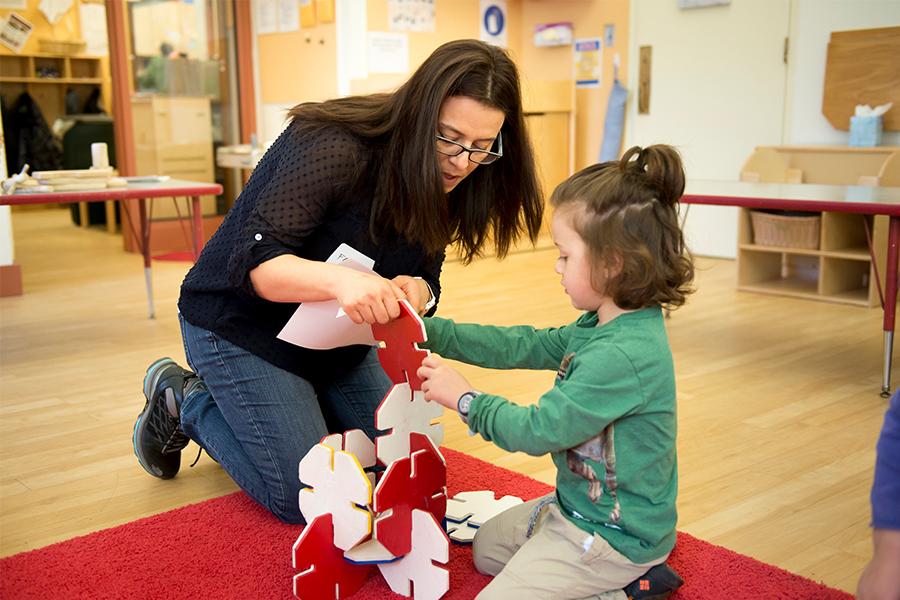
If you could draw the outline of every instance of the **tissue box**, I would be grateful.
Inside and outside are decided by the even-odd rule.
[[[883,116],[850,116],[850,138],[849,145],[856,147],[872,147],[880,145],[882,137],[883,125]]]

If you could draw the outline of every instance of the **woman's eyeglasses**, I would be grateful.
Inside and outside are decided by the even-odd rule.
[[[468,159],[472,162],[479,164],[490,164],[494,162],[503,155],[502,146],[502,137],[499,131],[496,140],[497,152],[475,148],[469,148],[459,143],[437,135],[436,149],[440,153],[449,156],[456,156],[464,152],[468,152]]]

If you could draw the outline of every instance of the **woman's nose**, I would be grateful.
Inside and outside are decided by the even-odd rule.
[[[469,161],[467,152],[462,152],[455,156],[451,156],[450,160],[454,167],[460,170],[467,169]]]

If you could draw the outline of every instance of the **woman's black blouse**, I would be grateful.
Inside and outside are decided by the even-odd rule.
[[[389,279],[402,274],[425,278],[437,298],[440,294],[439,277],[445,254],[427,255],[420,246],[408,243],[395,234],[380,235],[375,242],[370,234],[369,217],[374,186],[352,180],[362,171],[371,174],[371,169],[360,169],[359,165],[378,165],[378,156],[353,136],[336,128],[303,134],[296,120],[283,132],[264,155],[231,210],[203,250],[198,261],[184,278],[178,307],[187,322],[207,330],[281,368],[310,380],[347,372],[360,363],[370,347],[357,345],[329,350],[313,350],[295,346],[276,337],[297,308],[297,303],[276,303],[262,299],[254,292],[248,273],[262,263],[285,253],[312,260],[325,261],[341,243],[346,243],[375,261],[374,271]]]

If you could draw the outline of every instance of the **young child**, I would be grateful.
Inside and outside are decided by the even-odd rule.
[[[474,562],[481,573],[496,576],[477,598],[481,599],[535,598],[578,599],[612,592],[609,597],[625,597],[620,590],[655,567],[649,584],[669,589],[652,594],[663,599],[682,582],[664,563],[676,543],[676,394],[673,361],[666,334],[662,309],[681,306],[689,293],[695,270],[676,216],[686,179],[679,153],[669,146],[632,147],[621,160],[593,165],[573,175],[553,192],[552,234],[559,253],[555,268],[574,307],[585,313],[565,327],[536,330],[529,326],[501,327],[464,324],[437,318],[425,319],[428,342],[421,344],[443,357],[489,368],[558,370],[554,385],[535,405],[519,406],[499,396],[474,390],[461,374],[431,354],[418,371],[426,399],[458,411],[471,430],[508,451],[539,456],[550,452],[557,469],[556,492],[503,512],[480,528],[473,545]]]

